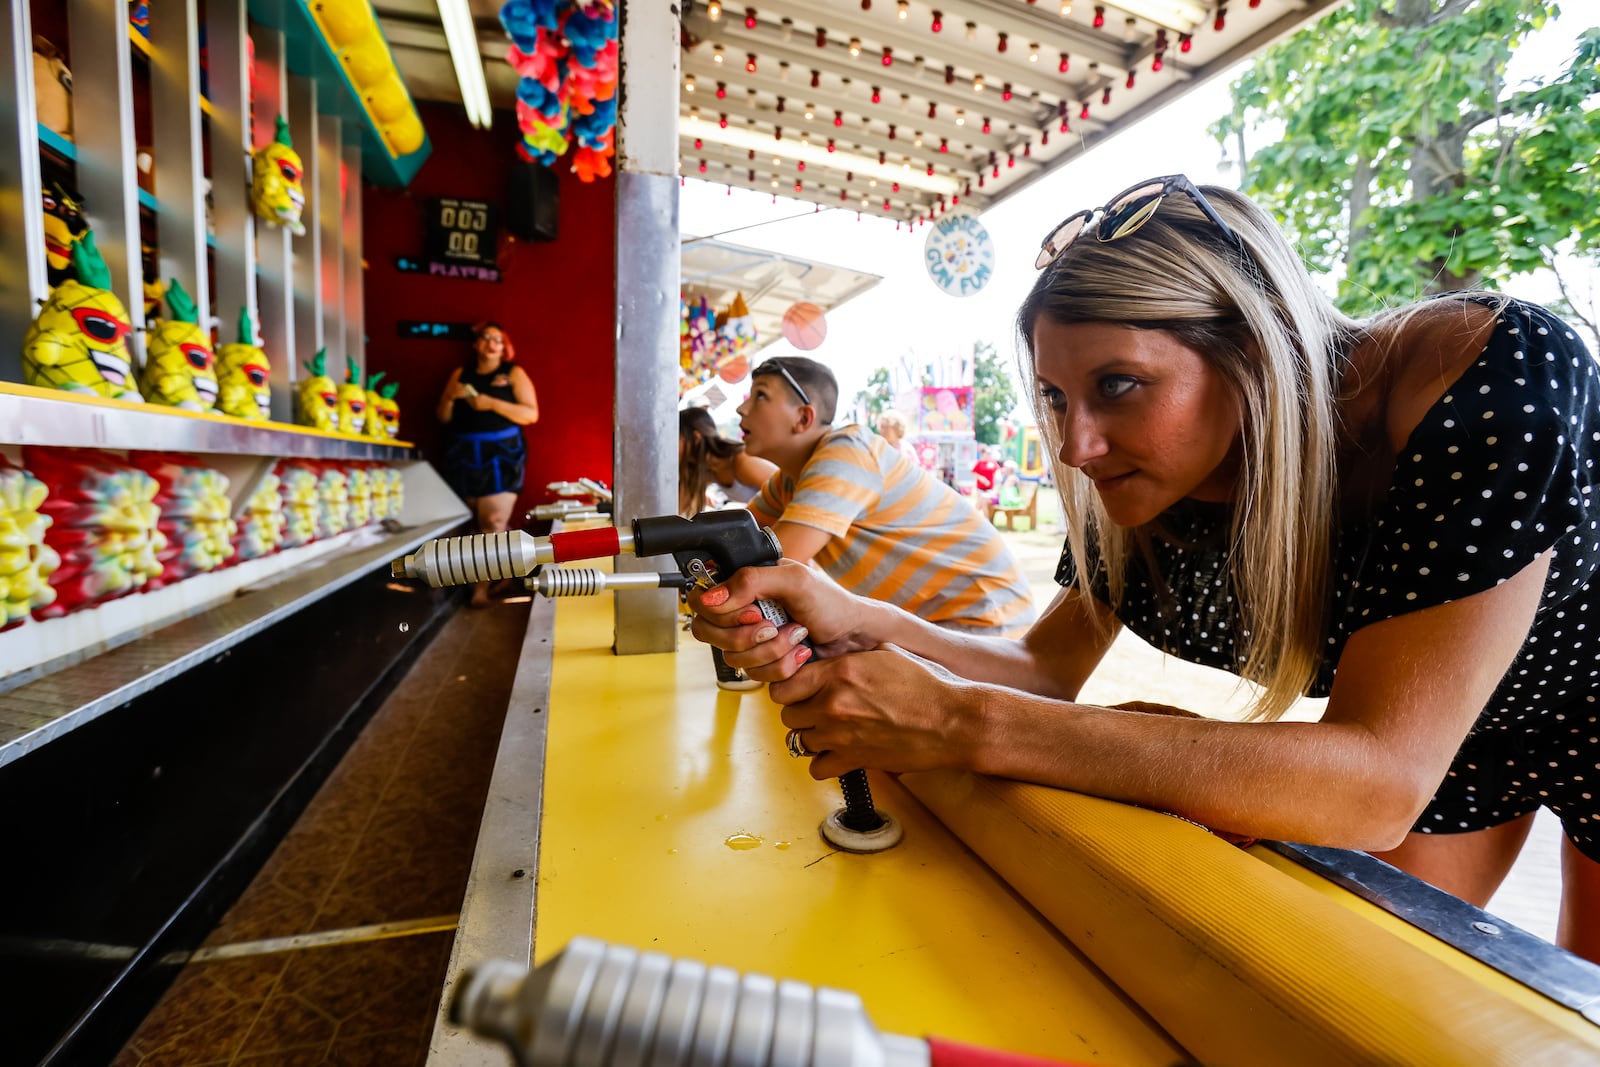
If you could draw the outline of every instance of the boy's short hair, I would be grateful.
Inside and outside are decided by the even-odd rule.
[[[782,379],[786,373],[798,384],[815,410],[820,425],[831,426],[835,418],[838,393],[837,381],[829,368],[814,360],[798,356],[777,356],[766,359],[752,371],[752,382],[756,377],[773,376]],[[785,393],[793,393],[785,381]]]

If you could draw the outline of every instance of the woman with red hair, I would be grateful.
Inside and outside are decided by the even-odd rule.
[[[437,419],[447,424],[449,434],[444,465],[447,479],[473,512],[480,532],[488,533],[506,530],[524,479],[526,451],[522,428],[539,420],[539,409],[534,387],[527,373],[513,363],[514,350],[503,328],[493,321],[476,326],[473,354],[452,372],[437,406]],[[480,583],[473,591],[472,605],[481,608],[489,603],[488,583]]]

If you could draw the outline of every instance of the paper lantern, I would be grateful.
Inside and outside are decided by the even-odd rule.
[[[817,305],[807,302],[797,302],[786,310],[782,319],[782,332],[791,345],[803,351],[815,349],[826,339],[827,328],[824,312]]]
[[[723,364],[717,373],[725,382],[736,383],[741,381],[749,375],[750,367],[748,356],[741,354],[733,357]]]

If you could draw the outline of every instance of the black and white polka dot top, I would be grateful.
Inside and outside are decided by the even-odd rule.
[[[1540,306],[1514,301],[1503,309],[1484,352],[1425,414],[1399,453],[1390,487],[1368,520],[1338,530],[1325,657],[1308,695],[1328,696],[1343,647],[1354,631],[1381,620],[1467,596],[1500,584],[1554,546],[1543,598],[1526,643],[1484,711],[1489,718],[1528,717],[1570,703],[1593,702],[1600,691],[1600,590],[1594,580],[1600,561],[1600,501],[1596,501],[1597,462],[1600,458],[1600,381],[1595,360],[1568,325]],[[1230,505],[1184,501],[1161,517],[1170,537],[1152,537],[1152,556],[1163,582],[1134,554],[1117,614],[1122,623],[1151,644],[1179,658],[1237,672],[1246,657],[1225,551]],[[1075,571],[1065,551],[1055,580],[1070,585]],[[1109,603],[1104,578],[1094,592]]]

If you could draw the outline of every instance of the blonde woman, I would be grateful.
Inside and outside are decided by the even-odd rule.
[[[907,431],[907,423],[905,417],[898,411],[891,409],[886,409],[877,416],[875,425],[877,433],[893,448],[899,449]]]
[[[1014,641],[953,634],[815,579],[805,567],[750,568],[696,599],[695,632],[770,687],[823,779],[853,768],[966,768],[1161,808],[1243,835],[1365,849],[1475,904],[1485,904],[1514,860],[1538,807],[1549,807],[1564,824],[1561,945],[1600,961],[1600,587],[1599,386],[1595,363],[1568,326],[1543,309],[1493,294],[1451,294],[1356,322],[1325,299],[1267,216],[1239,194],[1174,176],[1141,183],[1096,210],[1074,213],[1044,236],[1037,282],[1018,315],[1041,426],[1051,440],[1069,522],[1055,602],[1026,636]],[[1076,695],[1123,625],[1170,654],[1236,672],[1262,686],[1252,723],[1087,706]],[[785,602],[794,622],[772,637],[747,607],[761,596]],[[1304,693],[1330,698],[1318,723],[1274,721]],[[800,671],[812,653],[793,639],[802,626],[826,657]]]

